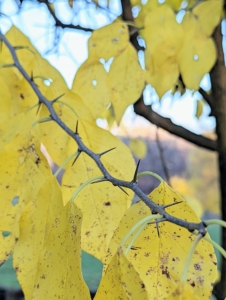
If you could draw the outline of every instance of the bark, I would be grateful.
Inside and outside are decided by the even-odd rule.
[[[221,209],[222,219],[226,222],[226,69],[224,59],[224,55],[222,45],[222,41],[221,24],[219,24],[215,30],[213,36],[216,44],[217,50],[217,60],[216,64],[212,70],[210,74],[212,86],[212,95],[215,100],[214,107],[214,114],[216,118],[216,131],[218,138],[217,148],[218,154],[218,163],[219,165],[221,201]],[[216,286],[214,291],[216,295],[218,300],[224,299],[226,296],[226,259],[222,259],[221,274],[221,280]],[[226,228],[223,228],[222,233],[222,247],[226,250]]]

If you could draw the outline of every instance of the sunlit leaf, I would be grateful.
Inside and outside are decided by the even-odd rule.
[[[76,93],[82,98],[84,102],[91,110],[94,117],[96,118],[100,117],[103,112],[104,112],[111,101],[111,94],[107,82],[107,74],[103,66],[99,61],[93,62],[87,60],[79,69],[76,74],[72,88],[72,90]]]
[[[135,50],[132,45],[129,45],[122,53],[115,58],[111,66],[108,78],[110,87],[111,97],[112,97],[111,101],[113,105],[116,118],[116,121],[119,123],[126,108],[138,100],[144,88],[144,73],[141,68],[138,62],[137,54]]]
[[[182,25],[186,33],[184,37],[184,42],[178,54],[178,58],[179,68],[185,84],[187,88],[194,90],[198,90],[200,82],[203,76],[210,71],[214,64],[216,60],[216,52],[214,43],[212,39],[204,36],[199,29],[199,25],[197,20],[195,18],[191,13],[187,12],[182,22]]]
[[[120,299],[124,300],[129,299],[138,299],[147,300],[149,299],[145,288],[145,285],[134,268],[121,249],[119,249],[115,254],[112,259],[101,281],[95,297],[94,299],[97,300],[107,299],[111,300]]]
[[[148,14],[145,20],[145,39],[147,46],[147,51],[145,52],[146,66],[146,78],[147,82],[151,84],[156,90],[160,98],[162,97],[164,93],[170,89],[177,80],[179,73],[176,55],[181,46],[183,34],[183,31],[180,24],[177,23],[175,17],[174,12],[168,6],[164,5],[155,9]]]
[[[72,296],[81,299],[90,299],[89,291],[82,277],[81,270],[80,235],[82,216],[80,210],[70,201],[64,208],[59,185],[54,177],[46,181],[40,190],[37,197],[34,197],[26,207],[22,214],[20,222],[20,236],[15,248],[13,256],[13,262],[17,275],[19,281],[25,295],[26,299],[55,299],[56,297],[60,299],[70,299]]]
[[[132,194],[130,190],[126,190],[129,196],[124,193],[118,187],[114,187],[111,183],[102,182],[95,184],[91,184],[87,186],[79,193],[75,199],[75,203],[83,211],[82,240],[82,248],[99,259],[103,261],[108,245],[113,233],[125,211],[127,210],[131,202]],[[102,156],[101,160],[112,176],[126,180],[131,180],[131,176],[135,169],[135,165],[128,148],[119,140],[107,131],[88,123],[84,123],[85,126],[80,125],[81,130],[80,135],[85,143],[96,153],[100,153],[113,147],[116,147],[116,149]],[[89,179],[102,174],[94,162],[86,155],[82,153],[77,160],[73,167],[67,169],[63,177],[62,186],[62,190],[64,199],[64,203],[67,203],[75,191],[85,182]],[[89,133],[89,136],[86,136],[85,131]]]
[[[158,224],[160,237],[154,224],[147,224],[144,229],[134,243],[128,254],[128,259],[133,265],[135,269],[139,274],[141,279],[144,283],[150,299],[164,299],[175,291],[182,275],[188,251],[194,239],[193,235],[183,228],[168,222]],[[187,280],[190,285],[192,285],[194,292],[201,299],[207,299],[213,287],[217,275],[216,258],[212,246],[205,241],[201,240],[198,245],[194,254],[188,271]],[[154,202],[161,205],[165,205],[182,201],[182,203],[173,206],[166,209],[171,215],[179,217],[190,222],[201,222],[186,202],[174,191],[165,183],[162,182],[149,196]],[[128,233],[129,229],[146,216],[151,215],[150,210],[143,202],[138,202],[127,211],[114,234],[107,253],[105,264],[105,271],[111,259],[115,254],[124,236]],[[125,245],[127,247],[132,237],[128,239]]]
[[[14,118],[5,124],[0,126],[0,136],[1,144],[0,161],[1,159],[0,172],[1,182],[0,184],[1,200],[0,219],[1,217],[0,230],[0,238],[1,242],[0,255],[1,264],[7,259],[19,237],[19,222],[20,216],[24,208],[32,199],[37,194],[40,187],[51,173],[47,162],[40,150],[40,142],[34,134],[33,130],[29,130],[29,125],[24,117],[19,123],[19,117],[16,118],[17,127],[15,127]],[[8,134],[7,139],[4,137]],[[3,125],[4,127],[4,131],[2,131]],[[20,133],[16,133],[18,129]]]
[[[93,32],[93,33],[88,42],[89,58],[90,61],[94,60],[96,61],[100,59],[108,60],[112,57],[114,57],[118,55],[128,46],[129,42],[129,36],[128,29],[127,25],[123,22],[113,22],[113,23],[103,27]]]
[[[195,292],[195,289],[190,284],[186,282],[187,283],[180,283],[177,288],[170,296],[165,299],[168,300],[188,300],[192,299],[196,300],[203,299],[203,298],[197,296]]]
[[[219,23],[221,16],[223,1],[221,0],[210,0],[208,1],[202,2],[197,5],[192,11],[198,20],[198,22],[201,28],[207,37],[212,35],[214,29]]]

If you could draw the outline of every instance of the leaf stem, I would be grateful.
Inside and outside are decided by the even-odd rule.
[[[186,259],[184,268],[181,280],[181,282],[186,282],[187,278],[187,275],[190,263],[191,263],[192,257],[194,253],[196,246],[197,248],[198,243],[203,237],[203,235],[202,234],[198,234],[193,242]]]
[[[226,260],[226,252],[221,246],[211,239],[205,236],[203,239],[207,241],[213,245],[222,255]]]
[[[70,105],[65,102],[61,100],[58,100],[57,102],[62,104],[66,106],[75,114],[77,118],[79,118],[78,114],[76,112]]]
[[[63,163],[57,170],[54,174],[55,177],[57,177],[57,176],[60,172],[67,164],[72,158],[78,155],[79,151],[76,151],[76,152],[72,154],[69,158],[64,161]]]
[[[147,224],[148,223],[152,220],[158,219],[162,218],[162,215],[158,214],[154,214],[156,215],[151,215],[144,218],[135,224],[129,231],[125,236],[122,241],[120,245],[123,248],[125,244],[131,235],[139,228],[138,233],[139,234],[136,234],[130,243],[129,246],[127,246],[125,253],[126,255],[130,249],[132,245],[133,244],[140,233],[144,228]],[[142,228],[141,230],[139,229]]]
[[[87,185],[92,182],[97,180],[104,179],[104,177],[102,176],[97,176],[95,177],[94,177],[88,180],[81,185],[74,193],[71,198],[71,200],[74,200],[81,190]]]
[[[219,225],[226,228],[226,222],[222,220],[215,219],[211,219],[211,220],[204,221],[204,222],[206,226],[215,225]]]
[[[25,114],[31,110],[39,105],[39,103],[36,103],[36,104],[32,106],[27,108],[24,112],[24,114]]]
[[[157,174],[153,172],[149,171],[146,171],[142,172],[137,175],[137,179],[138,179],[143,176],[148,175],[152,176],[158,179],[161,183],[164,182],[163,178],[161,177]]]

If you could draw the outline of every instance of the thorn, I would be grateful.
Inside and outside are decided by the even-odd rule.
[[[158,234],[159,239],[160,238],[159,225],[160,224],[156,221],[155,220],[156,227]]]
[[[98,183],[106,181],[109,181],[105,178],[98,180],[91,183],[92,184]]]
[[[78,119],[76,123],[76,127],[75,134],[79,135],[78,134]]]
[[[78,154],[75,158],[71,166],[73,166],[76,161],[81,153],[82,152],[79,148],[78,150]]]
[[[163,206],[164,209],[175,205],[178,204],[182,203],[184,201],[181,201],[173,203]]]
[[[36,114],[37,116],[39,112],[42,105],[43,104],[39,101],[37,110]]]
[[[53,100],[52,99],[52,104],[56,102],[58,100],[66,94],[64,93],[62,94]]]
[[[129,194],[120,186],[117,187],[119,188],[125,193],[129,196]]]
[[[112,148],[107,150],[99,154],[101,156],[117,148],[115,147]]]
[[[139,170],[140,159],[139,159],[135,170],[134,177],[133,176],[132,182],[136,182],[135,183],[137,182],[136,176],[137,178],[138,168]]]

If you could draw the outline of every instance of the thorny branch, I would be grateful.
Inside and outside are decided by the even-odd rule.
[[[121,180],[114,177],[109,173],[103,164],[101,160],[102,153],[100,154],[92,152],[82,141],[79,135],[78,130],[79,132],[77,125],[75,133],[60,119],[55,110],[53,106],[54,106],[55,100],[51,101],[45,98],[43,94],[42,94],[33,80],[27,73],[19,61],[17,56],[16,51],[3,34],[0,31],[0,40],[2,40],[8,48],[11,54],[14,61],[14,65],[21,73],[30,85],[37,96],[39,100],[39,104],[44,104],[48,110],[50,114],[50,120],[54,121],[70,136],[75,140],[78,146],[78,151],[86,153],[90,157],[94,160],[96,164],[104,176],[104,180],[111,182],[115,186],[120,187],[124,187],[132,190],[150,209],[154,213],[159,213],[167,221],[188,229],[190,231],[198,230],[198,232],[204,236],[206,232],[205,224],[203,222],[197,223],[189,222],[172,216],[165,211],[166,206],[158,205],[151,200],[148,196],[144,194],[138,186],[137,182],[133,178],[130,182]]]

